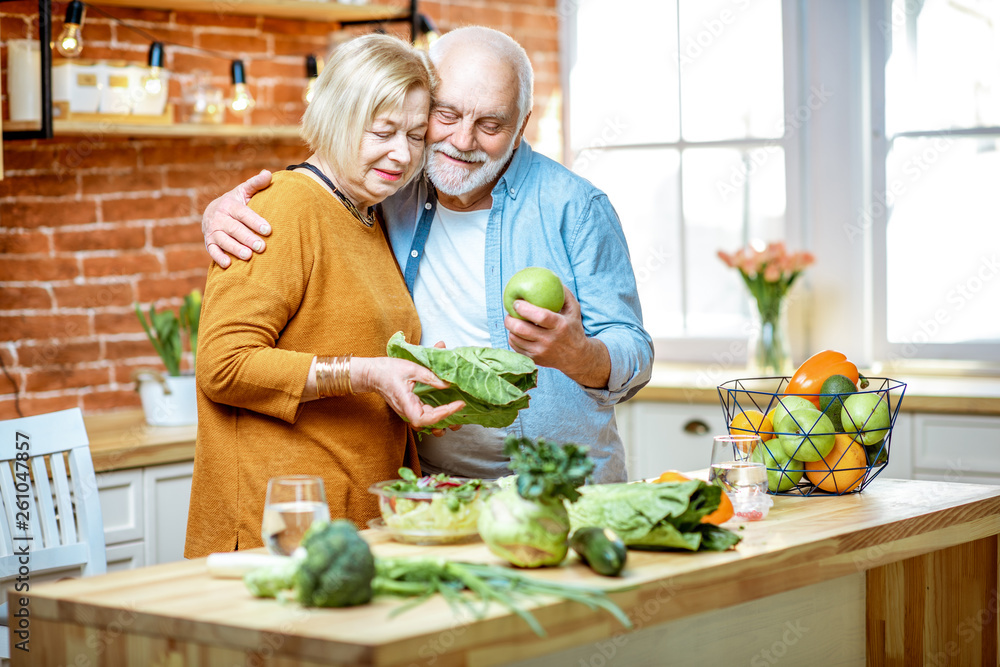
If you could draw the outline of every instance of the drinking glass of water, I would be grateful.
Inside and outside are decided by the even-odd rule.
[[[291,555],[299,545],[307,529],[317,520],[330,521],[330,515],[323,484],[321,477],[303,475],[272,477],[268,483],[262,525],[262,538],[269,552],[279,555]]]
[[[745,493],[766,494],[768,486],[767,473],[763,458],[759,461],[751,460],[751,454],[756,447],[763,446],[760,437],[755,435],[721,435],[714,438],[708,481],[722,487],[734,501],[734,496]]]

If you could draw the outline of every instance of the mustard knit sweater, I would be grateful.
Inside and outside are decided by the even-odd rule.
[[[360,527],[378,515],[377,499],[366,490],[374,482],[395,478],[400,465],[417,466],[413,439],[406,425],[375,392],[300,403],[312,357],[351,354],[358,357],[385,356],[386,341],[399,329],[411,343],[420,341],[420,322],[381,227],[367,227],[351,215],[334,195],[303,172],[276,172],[271,186],[251,199],[250,207],[273,224],[266,251],[249,262],[234,261],[228,269],[210,267],[201,318],[196,369],[199,419],[185,557],[196,558],[215,552],[262,547],[261,522],[268,479],[277,475],[310,474],[323,477],[332,518],[350,518]]]

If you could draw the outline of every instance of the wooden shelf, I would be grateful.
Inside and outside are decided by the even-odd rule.
[[[409,8],[389,6],[376,4],[349,4],[312,0],[272,0],[268,1],[242,0],[230,0],[217,7],[212,3],[207,3],[202,0],[98,0],[95,5],[177,11],[205,12],[218,11],[226,14],[257,15],[291,19],[333,22],[397,19],[406,19],[409,15]]]
[[[278,126],[253,126],[229,124],[218,125],[178,123],[167,125],[132,124],[118,123],[112,124],[75,122],[54,120],[53,137],[68,136],[92,136],[99,135],[111,137],[207,137],[234,138],[274,138],[279,139],[300,138],[298,125]],[[8,121],[3,123],[3,131],[7,132],[39,129],[39,124],[32,122],[12,122]]]

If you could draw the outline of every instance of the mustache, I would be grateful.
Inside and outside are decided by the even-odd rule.
[[[431,150],[443,153],[448,156],[457,159],[467,162],[487,162],[489,157],[483,150],[465,151],[459,150],[446,141],[439,141],[430,146]]]

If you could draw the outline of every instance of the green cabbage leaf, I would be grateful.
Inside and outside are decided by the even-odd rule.
[[[701,519],[718,508],[723,490],[719,487],[697,479],[685,482],[658,483],[608,484],[591,485],[580,488],[581,498],[568,506],[572,530],[592,526],[611,529],[619,535],[629,548],[653,550],[724,551],[736,545],[742,539],[736,533],[712,524],[701,523]]]
[[[415,385],[414,392],[426,405],[439,406],[458,400],[467,403],[463,409],[431,427],[438,428],[461,424],[476,424],[492,428],[506,427],[513,423],[520,409],[528,408],[529,398],[527,391],[537,385],[537,367],[529,357],[507,350],[477,347],[461,347],[445,349],[415,345],[406,342],[401,331],[388,340],[387,353],[389,357],[405,359],[429,369],[452,386],[445,389],[437,389],[421,383]]]

